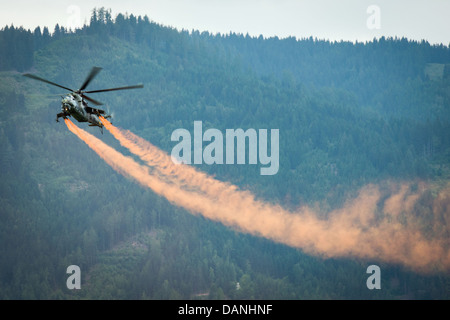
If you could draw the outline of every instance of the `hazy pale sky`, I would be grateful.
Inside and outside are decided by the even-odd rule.
[[[111,9],[113,18],[119,13],[131,13],[137,16],[147,15],[151,21],[181,29],[226,33],[233,32],[267,37],[274,36],[282,37],[293,36],[300,38],[312,36],[320,39],[360,41],[372,40],[381,36],[404,37],[415,40],[426,40],[432,43],[450,44],[450,0],[133,0],[129,1],[119,0],[62,0],[58,1],[42,0],[0,0],[0,28],[11,24],[33,30],[38,26],[48,26],[51,33],[57,23],[68,28],[79,27],[88,22],[94,7]]]

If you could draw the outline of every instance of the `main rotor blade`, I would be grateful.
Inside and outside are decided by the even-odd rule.
[[[93,67],[90,73],[82,85],[79,89],[79,91],[83,91],[92,80],[102,69],[103,68],[97,67]]]
[[[29,77],[29,78],[41,81],[58,87],[69,91],[73,91],[72,89],[65,87],[50,81],[39,77],[33,74],[26,73],[28,74],[23,74],[23,76]]]
[[[143,85],[141,84],[137,85],[129,86],[115,88],[105,89],[89,91],[84,91],[84,93],[95,93],[104,92],[120,90],[133,89],[139,88],[143,88]]]
[[[87,96],[83,94],[81,96],[87,100],[98,106],[101,105],[102,105],[104,104]]]

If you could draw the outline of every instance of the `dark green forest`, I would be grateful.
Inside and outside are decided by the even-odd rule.
[[[214,34],[192,30],[179,30],[158,24],[148,17],[120,14],[112,18],[110,9],[94,9],[89,24],[77,30],[67,30],[62,27],[28,30],[15,26],[3,26],[0,34],[0,299],[450,299],[450,274],[442,271],[429,274],[417,273],[403,266],[347,257],[328,259],[307,254],[301,250],[243,233],[190,213],[117,173],[54,117],[61,109],[60,96],[68,92],[24,77],[22,73],[29,72],[71,88],[78,88],[94,65],[104,68],[89,86],[89,90],[144,83],[144,89],[93,94],[113,116],[114,125],[132,131],[169,153],[174,145],[170,138],[176,128],[185,128],[192,132],[194,120],[202,120],[204,128],[278,128],[280,132],[280,166],[277,175],[262,177],[256,165],[196,165],[198,169],[252,192],[259,198],[291,208],[306,204],[324,209],[337,208],[369,182],[382,185],[388,181],[425,181],[433,186],[428,195],[431,199],[450,182],[450,51],[449,45],[437,45],[400,38],[378,38],[366,43],[334,42],[312,38],[267,38],[236,34]],[[372,264],[380,265],[382,272],[382,290],[368,290],[366,268]],[[81,290],[66,289],[67,269],[71,264],[81,267]],[[127,154],[110,133],[78,124],[108,144]]]

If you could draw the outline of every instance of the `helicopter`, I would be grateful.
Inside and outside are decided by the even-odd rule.
[[[87,93],[96,93],[130,89],[143,88],[142,84],[114,88],[86,91],[85,89],[93,79],[103,68],[97,67],[93,67],[84,82],[78,90],[74,90],[29,73],[23,74],[23,76],[50,84],[72,92],[62,97],[61,104],[61,112],[56,115],[56,122],[59,122],[59,118],[67,119],[67,117],[71,116],[79,122],[89,122],[89,126],[98,126],[103,134],[103,125],[99,119],[100,115],[107,119],[112,117],[103,110],[89,106],[86,100],[97,106],[103,105],[102,103],[85,95]]]

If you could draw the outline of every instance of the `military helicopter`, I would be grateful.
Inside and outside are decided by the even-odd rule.
[[[103,68],[97,67],[93,67],[86,79],[78,90],[71,89],[29,73],[23,74],[23,76],[50,84],[72,92],[63,97],[62,98],[62,112],[58,113],[55,120],[58,122],[59,118],[65,119],[70,116],[74,118],[79,122],[89,122],[89,126],[98,126],[103,134],[103,126],[98,116],[102,116],[107,119],[112,117],[111,115],[107,115],[105,111],[101,109],[90,107],[85,100],[87,100],[97,106],[102,105],[102,103],[91,98],[85,95],[85,93],[95,93],[112,91],[130,89],[143,88],[142,84],[137,85],[114,88],[97,90],[85,91],[84,90],[93,79]]]

